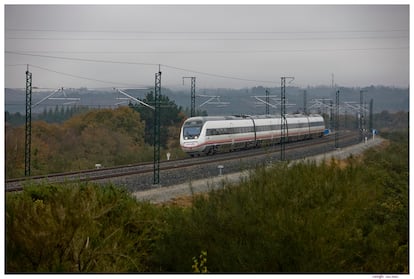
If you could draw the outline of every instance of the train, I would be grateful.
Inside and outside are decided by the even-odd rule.
[[[300,114],[285,115],[283,123],[281,116],[269,115],[259,115],[255,116],[249,115],[217,116],[202,116],[190,117],[183,123],[180,133],[180,145],[182,150],[191,156],[208,155],[236,150],[253,148],[278,143],[283,138],[285,142],[302,140],[317,137],[323,137],[325,129],[325,123],[323,117],[317,114],[304,115]]]

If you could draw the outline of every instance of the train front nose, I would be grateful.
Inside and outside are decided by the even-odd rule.
[[[183,136],[182,140],[181,141],[181,146],[184,152],[191,152],[198,151],[197,148],[200,144],[198,135],[193,135],[191,136]]]
[[[183,150],[183,151],[188,152],[192,152],[196,151],[198,144],[199,146],[198,141],[194,140],[184,140],[181,146]]]
[[[183,151],[187,153],[195,153],[199,152],[200,147],[202,147],[203,143],[203,138],[202,134],[203,122],[199,117],[194,117],[196,118],[191,118],[187,120],[183,125],[181,133],[180,144]]]

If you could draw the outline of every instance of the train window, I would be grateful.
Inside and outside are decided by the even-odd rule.
[[[206,132],[206,136],[222,135],[229,134],[251,133],[254,132],[254,128],[252,127],[236,127],[232,128],[227,128],[207,129]],[[266,131],[262,129],[267,129],[271,126],[263,126],[259,127],[256,127],[257,129],[256,131],[260,131],[258,129],[261,129],[262,131]]]
[[[206,132],[206,136],[218,135],[216,134],[218,134],[216,129],[207,129]]]
[[[184,123],[184,126],[197,126],[202,125],[202,121],[188,121]]]
[[[324,122],[320,121],[321,122],[312,122],[310,123],[310,127],[320,126],[324,126]]]
[[[184,127],[183,133],[183,137],[186,139],[197,139],[200,134],[201,130],[201,126],[191,126],[189,127]]]

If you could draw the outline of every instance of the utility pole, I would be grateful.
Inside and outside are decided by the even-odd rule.
[[[160,181],[159,180],[160,158],[160,107],[161,85],[161,72],[159,66],[159,71],[155,75],[155,79],[154,102],[154,150],[153,183],[155,185],[159,185]]]
[[[195,97],[196,77],[183,77],[183,86],[184,84],[184,79],[186,78],[190,78],[191,80],[191,106],[190,117],[196,116],[195,115]]]
[[[27,65],[26,78],[26,106],[25,139],[25,176],[30,176],[31,172],[31,123],[32,89],[32,74],[29,70],[29,65]]]
[[[303,101],[303,109],[304,115],[307,115],[307,92],[308,91],[304,90]]]
[[[364,139],[364,129],[365,129],[364,125],[365,121],[364,112],[364,101],[363,92],[364,94],[365,90],[360,90],[360,99],[359,122],[359,129],[360,141],[363,141]]]
[[[348,114],[347,109],[345,109],[344,122],[344,128],[347,129],[348,129]]]
[[[339,141],[338,143],[339,137],[339,92],[341,91],[337,90],[336,93],[336,103],[335,120],[335,148],[339,148]]]
[[[154,111],[154,135],[153,142],[154,148],[153,153],[154,151],[153,168],[153,185],[159,185],[160,153],[160,116],[161,82],[161,73],[160,69],[159,72],[155,74],[154,106],[146,103],[132,96],[126,92],[120,89],[115,88],[113,89],[117,91],[127,97],[126,99],[132,100]],[[139,88],[142,89],[148,89],[146,88]]]
[[[370,103],[369,116],[369,131],[372,132],[373,128],[373,104],[374,100],[372,99],[370,99]]]
[[[265,114],[268,115],[270,114],[269,105],[270,100],[269,95],[269,91],[267,88],[265,91],[266,104],[265,105]]]
[[[330,106],[329,104],[330,112],[330,119],[329,117],[330,122],[329,125],[331,130],[334,130],[335,128],[334,118],[333,107],[333,100],[330,100]]]
[[[281,131],[280,144],[281,148],[280,153],[280,159],[281,161],[285,161],[285,146],[286,138],[288,135],[288,129],[286,117],[286,79],[290,79],[290,82],[293,81],[294,77],[281,77]]]

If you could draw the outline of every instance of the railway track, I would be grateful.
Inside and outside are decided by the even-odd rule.
[[[6,180],[5,185],[6,192],[19,191],[23,190],[23,185],[28,182],[36,184],[46,180],[49,183],[55,183],[73,181],[79,182],[90,181],[103,181],[132,175],[139,176],[150,176],[153,172],[153,163],[151,162],[98,169],[61,173],[23,178],[12,179]],[[173,172],[179,170],[218,164],[235,160],[240,161],[255,158],[260,158],[266,156],[276,158],[280,151],[280,145],[278,144],[272,146],[220,154],[212,156],[204,156],[192,158],[187,158],[160,162],[160,171],[166,171]],[[287,144],[285,149],[286,154],[293,152],[299,153],[303,157],[316,153],[309,151],[319,148],[320,152],[328,151],[333,149],[333,145],[334,135],[326,137],[302,141],[294,142]],[[350,145],[356,142],[358,134],[350,132],[342,132],[339,138],[340,146]],[[291,159],[288,154],[287,159]]]

